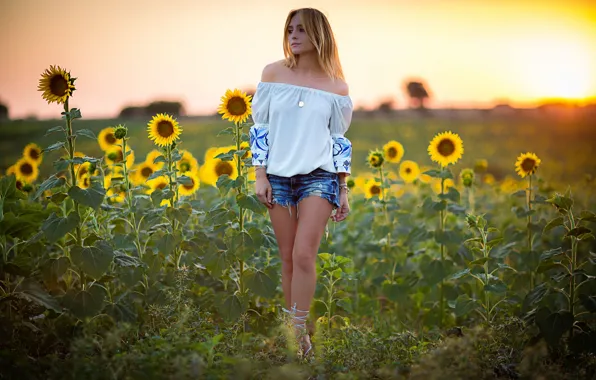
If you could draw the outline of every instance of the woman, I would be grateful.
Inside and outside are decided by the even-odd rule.
[[[252,102],[254,124],[250,130],[250,145],[256,173],[255,189],[259,200],[267,206],[282,260],[282,286],[286,306],[283,310],[294,324],[303,357],[311,353],[312,345],[306,329],[306,321],[316,287],[316,271],[315,262],[320,242],[329,219],[339,222],[345,219],[349,212],[346,180],[351,168],[351,142],[343,136],[350,126],[353,107],[344,78],[333,33],[326,16],[316,9],[304,8],[290,11],[285,24],[283,48],[285,59],[266,65]]]

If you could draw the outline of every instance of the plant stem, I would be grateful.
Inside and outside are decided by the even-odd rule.
[[[72,124],[72,120],[69,111],[69,99],[67,98],[64,104],[65,117],[66,121],[67,133],[67,139],[69,156],[70,160],[69,164],[71,177],[71,187],[76,186],[76,175],[73,162],[75,149],[75,138],[73,134]],[[80,222],[76,225],[76,235],[77,245],[82,246],[82,238]],[[76,212],[80,218],[79,202],[73,200]]]
[[[483,290],[485,297],[486,316],[486,320],[487,324],[490,324],[490,306],[489,293],[486,289],[489,283],[489,275],[488,260],[486,260],[484,264],[485,274],[485,278],[486,282],[483,286]],[[488,259],[487,235],[483,229],[479,229],[482,237],[482,244],[483,258]]]
[[[244,295],[245,289],[245,285],[243,280],[244,274],[244,261],[241,257],[239,260],[240,267],[239,282],[239,286],[241,295]],[[241,128],[239,123],[235,123],[234,133],[236,145],[236,150],[239,151],[241,143]],[[244,207],[238,204],[239,210],[239,227],[240,233],[243,233],[244,225]],[[242,166],[241,157],[235,154],[236,163],[237,167],[237,172],[239,176],[243,176],[242,170]],[[240,187],[237,187],[237,193],[240,194],[243,192],[245,182],[243,180]]]
[[[531,224],[531,205],[532,183],[532,174],[527,177],[529,178],[527,202],[527,213],[528,211],[527,220],[527,230],[529,253],[530,257],[533,257],[532,237]],[[535,281],[533,270],[530,273],[530,289],[533,289]]]
[[[444,264],[444,246],[443,242],[444,230],[444,210],[442,207],[440,210],[440,223],[441,241],[440,245],[441,265],[443,268]],[[440,306],[439,304],[440,312],[440,327],[443,327],[444,311],[444,279],[441,279],[440,290]],[[441,180],[441,202],[446,202],[443,198],[444,192],[444,182],[445,180],[442,175]]]
[[[575,291],[576,291],[575,280],[575,276],[574,272],[576,268],[577,252],[577,245],[578,247],[577,237],[573,236],[571,238],[571,246],[572,254],[570,262],[570,271],[571,275],[570,280],[570,286],[569,309],[571,314],[574,315]],[[574,218],[570,208],[568,215],[571,229],[574,229],[576,226]],[[573,328],[570,333],[573,334]]]

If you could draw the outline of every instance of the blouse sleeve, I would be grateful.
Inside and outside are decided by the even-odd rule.
[[[251,104],[254,124],[250,129],[249,134],[249,142],[252,155],[252,162],[253,166],[266,166],[269,152],[269,142],[268,138],[269,130],[269,110],[271,86],[265,86],[262,81],[258,86]]]
[[[330,130],[333,141],[333,159],[335,168],[338,173],[345,173],[349,175],[351,171],[352,143],[344,135],[349,128],[352,120],[353,106],[349,97],[342,97],[334,100],[332,115],[330,119]]]

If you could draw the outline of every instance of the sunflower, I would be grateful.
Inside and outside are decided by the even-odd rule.
[[[117,139],[115,136],[115,128],[111,127],[108,127],[101,130],[99,134],[97,139],[101,149],[105,152],[113,148],[117,144],[121,144],[122,140]]]
[[[374,151],[370,151],[370,152],[367,158],[367,162],[370,167],[374,169],[380,168],[383,164],[384,163],[384,159],[383,155],[380,151],[376,150]]]
[[[244,160],[252,158],[252,154],[250,148],[249,142],[245,141],[242,141],[240,145],[240,149],[242,150],[246,150],[246,152],[242,155],[241,160],[242,160],[242,164],[244,167]]]
[[[77,78],[71,78],[70,74],[60,67],[53,65],[42,74],[42,78],[39,80],[38,91],[43,91],[42,97],[49,103],[55,102],[61,104],[65,103],[75,90],[74,82]]]
[[[470,169],[471,168],[466,168],[461,171],[459,175],[461,181],[465,188],[466,187],[472,187],[474,183],[474,176],[475,178],[474,170]]]
[[[147,189],[147,194],[151,194],[152,193],[156,190],[164,190],[169,184],[169,182],[168,178],[164,176],[161,176],[146,182],[149,187],[148,191]]]
[[[383,197],[381,189],[381,183],[372,179],[368,179],[370,180],[367,180],[364,186],[365,190],[365,199],[369,199],[373,197],[377,197],[380,199],[384,198]]]
[[[493,185],[496,181],[496,180],[493,174],[489,173],[486,173],[483,178],[483,182],[488,185]]]
[[[400,164],[399,173],[400,177],[407,183],[411,183],[418,178],[420,174],[420,170],[418,165],[415,161],[405,160]]]
[[[110,150],[106,151],[105,160],[108,165],[115,165],[123,162],[123,157],[122,148],[119,146],[113,146]],[[126,162],[126,166],[128,170],[133,166],[135,159],[134,152],[128,145],[126,148],[127,153]]]
[[[23,153],[23,156],[28,158],[37,165],[41,164],[43,158],[42,154],[42,150],[38,145],[34,143],[31,143],[25,146]]]
[[[443,167],[456,162],[461,158],[464,152],[463,142],[458,135],[449,131],[440,133],[433,138],[428,147],[428,152],[432,161],[439,163]]]
[[[91,177],[90,175],[86,175],[77,180],[77,186],[82,189],[88,189],[91,185]]]
[[[145,161],[137,165],[136,166],[134,174],[131,179],[134,185],[140,185],[146,182],[151,175],[155,172],[155,166],[150,164]]]
[[[393,140],[383,146],[383,151],[384,157],[387,162],[394,163],[399,163],[404,155],[404,149],[401,143]]]
[[[147,154],[145,162],[153,166],[155,171],[156,170],[161,170],[164,166],[164,162],[155,162],[155,160],[159,157],[163,157],[163,153],[155,149],[153,150]]]
[[[154,141],[155,144],[163,147],[171,145],[174,141],[178,139],[182,131],[177,121],[170,115],[160,113],[154,116],[148,124],[148,128],[149,138]]]
[[[9,169],[8,167],[5,173],[7,176],[14,175],[15,175],[16,178],[16,164],[14,164],[9,167]]]
[[[225,94],[221,99],[222,102],[218,109],[218,113],[222,114],[222,119],[226,119],[235,123],[244,123],[252,113],[251,106],[251,96],[238,89],[232,90],[234,91],[228,89]]]
[[[34,182],[37,178],[39,174],[38,166],[32,161],[26,157],[22,157],[14,166],[14,172],[15,176],[23,182],[29,184]]]
[[[123,203],[125,199],[126,195],[124,191],[119,191],[115,190],[117,189],[111,188],[107,190],[106,195],[107,199],[114,203]]]
[[[194,157],[189,151],[185,150],[181,150],[181,159],[178,161],[176,163],[178,171],[183,174],[189,172],[194,173],[198,173],[199,167],[198,161]]]
[[[475,161],[474,169],[473,169],[475,173],[479,173],[486,172],[488,168],[488,161],[485,159],[479,159]]]
[[[179,189],[179,194],[183,196],[189,196],[193,194],[197,191],[200,186],[200,183],[199,178],[197,174],[193,172],[188,172],[184,174],[191,179],[192,184],[180,184]]]
[[[439,178],[433,178],[432,183],[431,181],[431,186],[434,192],[438,194],[441,194],[441,179]],[[455,184],[453,180],[448,178],[444,180],[444,193],[447,193],[448,189],[455,186]]]
[[[367,181],[367,178],[359,175],[354,178],[354,187],[352,191],[356,194],[365,194],[366,185]]]
[[[77,165],[75,166],[75,170],[77,178],[77,180],[81,180],[82,179],[86,176],[98,175],[99,174],[99,170],[97,169],[96,165],[90,162],[84,162],[83,164]]]
[[[541,162],[537,155],[533,153],[528,152],[520,154],[517,158],[517,162],[515,163],[516,171],[519,176],[523,178],[527,176],[535,173]]]
[[[216,155],[215,153],[221,148],[217,147],[211,147],[207,149],[204,156],[204,162],[209,161],[207,160],[213,159]]]
[[[200,167],[199,171],[200,181],[208,185],[215,186],[219,177],[220,176],[226,174],[232,179],[236,179],[238,175],[237,167],[235,161],[236,160],[226,161],[216,158],[211,158],[206,160],[204,164]],[[227,153],[229,150],[229,146],[216,149],[213,153],[213,157],[214,157],[222,153]]]

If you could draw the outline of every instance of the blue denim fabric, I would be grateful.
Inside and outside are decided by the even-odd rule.
[[[272,188],[272,198],[274,204],[278,204],[289,209],[291,214],[291,208],[288,206],[297,206],[300,201],[309,196],[315,195],[327,200],[332,204],[334,210],[340,206],[339,201],[339,178],[337,173],[332,173],[319,168],[307,174],[301,174],[290,177],[284,177],[271,174],[266,174]]]

